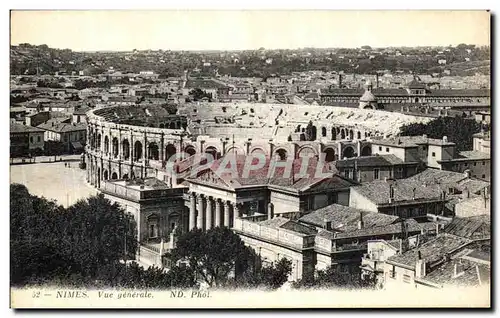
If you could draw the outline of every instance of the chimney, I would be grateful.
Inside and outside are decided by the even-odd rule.
[[[438,223],[436,223],[436,236],[439,234],[440,224]]]
[[[274,206],[272,202],[269,202],[268,205],[268,220],[270,220],[274,218]]]
[[[418,258],[415,265],[415,277],[417,278],[421,278],[425,276],[426,274],[426,266],[425,261],[423,258],[422,260],[421,251],[418,251]]]
[[[415,200],[416,194],[416,188],[413,188],[412,193],[412,199]]]
[[[174,249],[176,247],[177,237],[175,234],[175,232],[177,228],[178,227],[175,227],[170,234],[170,238],[169,247],[170,249]]]
[[[360,214],[360,218],[358,222],[358,230],[360,230],[364,228],[364,226],[363,215],[361,211]]]
[[[342,89],[342,74],[339,74],[339,85],[338,83],[340,89],[341,87]]]
[[[464,176],[467,178],[470,178],[471,176],[471,171],[468,169],[467,168],[464,172]]]
[[[426,134],[424,134],[421,136],[425,139],[427,139],[428,138]]]
[[[443,143],[447,143],[448,141],[448,140],[447,136],[443,136],[442,141],[443,139]]]
[[[376,88],[379,88],[379,75],[380,74],[376,73]]]

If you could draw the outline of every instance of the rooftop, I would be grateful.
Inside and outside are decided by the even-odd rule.
[[[384,139],[372,138],[372,143],[375,145],[381,145],[397,147],[405,148],[412,147],[416,147],[423,144],[429,145],[444,146],[453,146],[456,144],[443,139],[435,139],[429,138],[425,136],[397,136],[399,137],[387,138]]]
[[[49,123],[44,123],[37,126],[37,127],[42,129],[45,130],[61,133],[79,131],[85,130],[86,132],[87,125],[84,123],[56,123],[53,122]]]
[[[478,216],[467,217],[465,218],[455,217],[450,223],[445,226],[444,231],[446,233],[465,238],[474,239],[483,238],[487,238],[491,236],[491,220],[489,215],[480,215]]]
[[[39,128],[21,124],[11,122],[10,125],[10,133],[30,133],[40,132],[40,133],[44,132],[44,130]]]
[[[336,161],[336,167],[339,169],[347,167],[353,167],[356,165],[359,167],[387,166],[389,166],[400,164],[404,164],[403,160],[392,154],[387,155],[382,155],[366,156],[341,160]]]
[[[469,239],[447,234],[446,233],[440,235],[434,239],[427,242],[416,248],[410,250],[404,253],[395,255],[389,258],[388,261],[414,268],[418,257],[418,252],[420,252],[422,258],[428,263],[433,263],[443,258],[446,254],[450,253],[460,247],[472,242]]]

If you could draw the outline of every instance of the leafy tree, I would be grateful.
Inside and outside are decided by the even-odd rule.
[[[330,266],[323,270],[316,271],[314,277],[309,279],[300,280],[292,285],[293,287],[298,289],[309,288],[329,288],[327,289],[338,288],[356,289],[367,288],[371,288],[375,287],[375,282],[374,278],[362,279],[360,270],[358,269],[348,272],[341,272],[338,266]]]
[[[406,125],[401,128],[401,136],[419,136],[425,134],[430,138],[442,139],[446,135],[449,141],[455,143],[457,151],[471,150],[473,147],[473,134],[477,133],[481,131],[481,124],[472,119],[462,118],[464,117],[458,115],[454,117],[440,117],[426,124],[417,123]],[[489,127],[482,127],[488,131]]]
[[[197,89],[194,89],[189,92],[189,96],[191,96],[192,97],[194,101],[198,101],[204,98],[205,97],[209,98],[210,102],[212,98],[212,95],[207,93],[199,88],[195,88]]]
[[[231,272],[235,271],[237,262],[248,258],[250,253],[249,248],[245,246],[242,240],[232,231],[226,227],[217,227],[208,231],[204,232],[200,229],[196,229],[187,233],[179,238],[175,248],[172,252],[170,256],[174,262],[184,262],[209,286],[222,286],[226,283]],[[246,270],[248,266],[242,266],[241,270]]]

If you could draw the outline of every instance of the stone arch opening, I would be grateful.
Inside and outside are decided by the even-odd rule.
[[[288,155],[286,150],[281,148],[275,151],[275,158],[282,161],[286,160]]]
[[[122,177],[122,179],[126,180],[130,179],[129,178],[128,174],[124,174]]]
[[[296,132],[301,132],[301,125],[298,125],[295,131]]]
[[[317,155],[316,151],[312,148],[307,146],[300,148],[298,152],[298,157],[313,157]]]
[[[327,131],[326,127],[322,127],[321,129],[321,133],[322,137],[326,137],[327,135]]]
[[[167,144],[166,148],[165,149],[165,156],[166,156],[165,160],[168,161],[172,156],[176,154],[176,147],[172,144]]]
[[[252,149],[250,153],[253,154],[260,154],[264,155],[267,153],[261,148],[256,148]]]
[[[352,129],[350,130],[349,131],[349,139],[352,140],[354,139],[354,133]]]
[[[130,157],[130,145],[128,139],[124,139],[122,143],[122,149],[123,155],[125,160],[128,160]]]
[[[159,148],[156,142],[150,142],[148,148],[148,159],[155,160],[159,160]]]
[[[113,172],[111,176],[112,181],[113,180],[117,180],[118,178],[118,177],[116,172]]]
[[[341,139],[345,139],[346,137],[345,130],[343,129],[341,129]]]
[[[101,138],[102,140],[101,135],[100,133],[96,135],[98,136],[97,137],[96,148],[99,148],[100,150],[101,146]]]
[[[159,126],[159,128],[165,128],[165,125],[162,123],[160,123]]]
[[[143,153],[142,155],[143,150],[143,146],[141,142],[140,141],[136,141],[134,145],[134,161],[138,161],[142,159],[143,157]]]
[[[103,170],[103,178],[104,180],[108,180],[108,171],[107,170]]]
[[[362,135],[360,131],[358,131],[357,134],[357,139],[361,139],[362,137]]]
[[[112,140],[112,149],[113,157],[116,158],[117,158],[119,153],[118,138],[114,137]]]
[[[243,150],[239,147],[234,146],[236,147],[231,147],[227,149],[226,154],[243,155],[245,154]]]
[[[336,130],[337,129],[333,128],[331,130],[332,137],[331,140],[336,140],[337,135]]]
[[[219,150],[214,146],[210,146],[205,149],[205,153],[209,154],[216,160],[220,158],[221,156],[221,154]]]
[[[194,147],[190,145],[185,148],[185,152],[190,156],[192,156],[196,154],[196,151]]]
[[[335,150],[332,148],[325,148],[323,152],[325,155],[325,162],[330,162],[335,161],[339,158],[338,157],[335,153]]]
[[[175,122],[170,122],[168,126],[169,129],[176,129],[175,124]]]
[[[342,155],[343,158],[351,158],[355,156],[355,151],[353,147],[351,146],[346,146],[348,147],[344,148]]]
[[[361,151],[361,156],[371,156],[372,152],[371,146],[364,146]]]
[[[104,143],[104,150],[105,154],[108,154],[109,152],[109,137],[107,136],[105,136]]]

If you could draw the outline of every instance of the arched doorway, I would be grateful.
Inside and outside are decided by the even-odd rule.
[[[130,145],[128,139],[124,139],[122,143],[122,149],[123,155],[125,160],[128,160],[130,157]]]
[[[174,145],[172,144],[168,144],[165,149],[165,153],[166,155],[165,160],[168,161],[172,156],[176,154],[176,149]]]
[[[330,162],[334,161],[338,159],[333,148],[325,148],[323,152],[325,155],[325,162]]]
[[[176,129],[175,124],[175,122],[170,122],[168,126],[169,129]]]
[[[313,126],[312,129],[312,134],[311,138],[312,136],[311,140],[313,141],[317,139],[317,130],[316,126]]]
[[[97,135],[96,148],[101,149],[101,135],[100,133]]]
[[[362,138],[362,135],[360,131],[358,131],[357,134],[357,138],[358,140]]]
[[[353,147],[349,146],[347,146],[343,151],[342,157],[345,158],[351,158],[355,156],[355,151]]]
[[[346,138],[345,129],[341,129],[341,138],[342,140]]]
[[[147,222],[148,236],[150,239],[157,238],[159,234],[158,232],[159,222],[159,217],[155,214],[153,214],[149,216],[148,215]]]
[[[333,128],[331,130],[332,137],[331,140],[336,140],[337,135],[336,130],[337,129]]]
[[[121,179],[128,180],[129,177],[128,174],[125,174],[121,177],[123,178]]]
[[[104,180],[108,180],[108,171],[107,170],[103,170],[103,178]]]
[[[287,159],[287,151],[284,149],[277,149],[275,153],[275,157],[277,160],[281,160],[282,161]]]
[[[361,156],[371,156],[372,152],[372,150],[370,146],[364,146],[361,151]]]
[[[157,144],[154,142],[150,142],[148,148],[148,159],[153,160],[159,160],[159,148]]]
[[[324,127],[323,126],[321,130],[322,132],[322,137],[326,137],[327,135],[327,129]]]
[[[118,179],[117,173],[115,172],[113,172],[111,176],[111,179],[114,180]]]
[[[349,139],[352,140],[354,139],[354,133],[352,129],[349,131]]]
[[[143,152],[143,147],[141,142],[140,141],[136,141],[134,145],[134,161],[138,161],[142,159],[143,157],[142,150]]]

